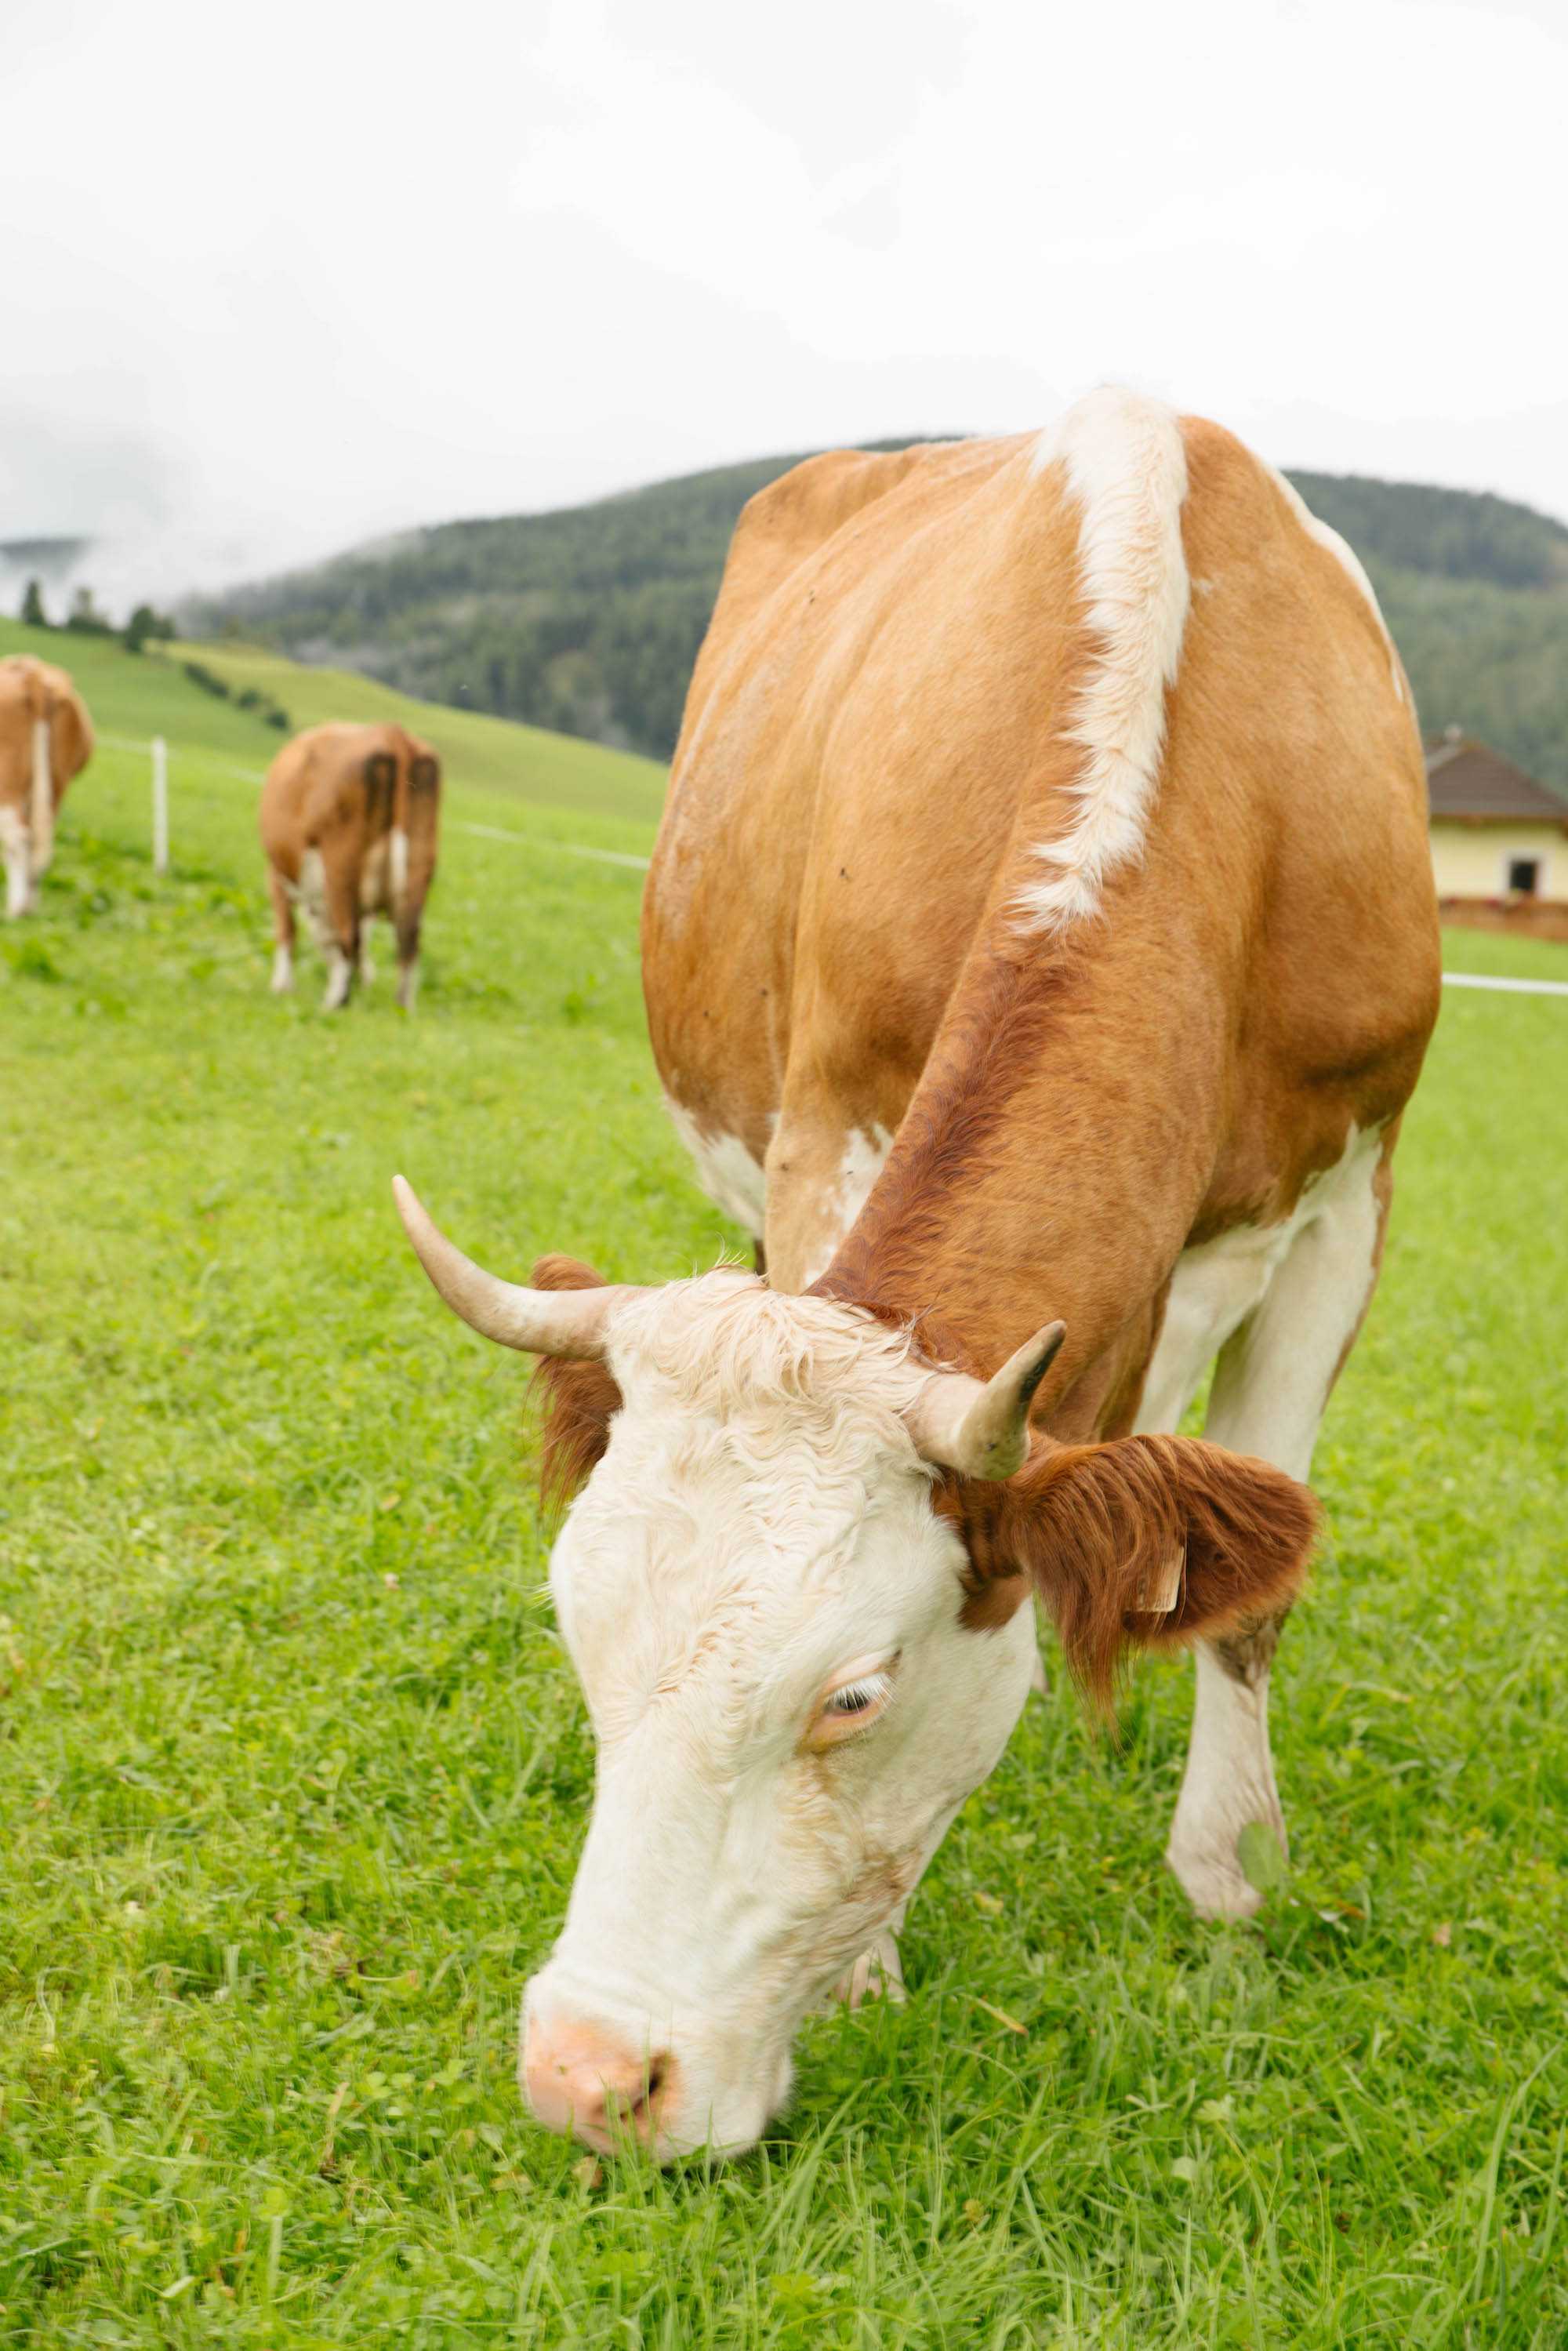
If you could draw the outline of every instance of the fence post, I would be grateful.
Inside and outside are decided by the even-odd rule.
[[[152,862],[155,874],[162,876],[167,873],[169,860],[167,763],[167,747],[163,737],[158,735],[152,741]]]

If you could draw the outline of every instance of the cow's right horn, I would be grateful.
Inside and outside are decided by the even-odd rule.
[[[1025,1463],[1030,1452],[1030,1409],[1034,1395],[1056,1357],[1066,1335],[1064,1324],[1057,1321],[1036,1332],[986,1383],[955,1372],[934,1372],[909,1414],[908,1424],[921,1456],[933,1463],[983,1480],[1002,1480],[1013,1475]]]
[[[641,1292],[628,1285],[603,1285],[579,1290],[542,1290],[507,1282],[479,1268],[442,1234],[402,1175],[392,1177],[393,1196],[407,1236],[434,1287],[450,1308],[476,1332],[506,1346],[543,1355],[586,1360],[604,1353],[608,1324],[618,1307]]]

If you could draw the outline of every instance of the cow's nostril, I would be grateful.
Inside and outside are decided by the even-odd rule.
[[[538,2118],[554,2129],[575,2132],[597,2148],[622,2128],[651,2145],[662,2121],[664,2108],[674,2094],[675,2060],[668,2051],[654,2051],[641,2058],[597,2027],[565,2025],[553,2030],[531,2025],[524,2054],[523,2079],[529,2103]]]
[[[605,2103],[607,2113],[617,2114],[643,2134],[656,2120],[660,2095],[666,2079],[667,2059],[662,2055],[650,2059],[636,2083],[618,2091],[606,2085]]]

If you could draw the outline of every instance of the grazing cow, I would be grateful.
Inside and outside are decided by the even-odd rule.
[[[95,739],[86,706],[67,671],[26,654],[0,658],[0,851],[5,869],[5,913],[14,920],[37,907],[38,883],[52,861],[57,812],[68,785],[90,758]]]
[[[611,1286],[559,1258],[514,1287],[462,1258],[400,1185],[404,1224],[438,1290],[476,1330],[544,1358],[547,1482],[580,1491],[553,1552],[551,1590],[599,1745],[597,1795],[562,1936],[524,1997],[522,2075],[536,2113],[601,2147],[624,2127],[661,2155],[753,2141],[785,2095],[795,2025],[827,1986],[897,1981],[896,1927],[947,1822],[1000,1754],[1030,1686],[1038,1592],[1079,1682],[1103,1697],[1124,1648],[1197,1640],[1197,1713],[1168,1859],[1199,1912],[1235,1917],[1256,1903],[1237,1842],[1253,1822],[1284,1836],[1266,1730],[1269,1664],[1314,1534],[1307,1476],[1320,1416],[1373,1292],[1390,1198],[1390,1155],[1438,1006],[1437,936],[1419,744],[1404,675],[1359,565],[1278,477],[1220,428],[1123,393],[1096,393],[1044,436],[819,457],[763,491],[744,512],[692,688],[644,909],[644,975],[653,1050],[707,1188],[764,1246],[769,1280],[730,1268],[650,1290]],[[1217,1352],[1206,1442],[1173,1434]]]
[[[415,995],[422,916],[436,863],[441,769],[430,745],[392,724],[327,724],[298,735],[275,759],[265,780],[260,803],[260,828],[275,916],[274,993],[287,993],[294,984],[295,907],[300,908],[329,969],[323,1009],[338,1009],[348,1001],[355,977],[371,978],[363,925],[373,914],[385,914],[395,929],[399,968],[397,1002],[412,1011]]]

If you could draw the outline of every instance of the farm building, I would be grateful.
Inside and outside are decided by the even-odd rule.
[[[1498,751],[1452,727],[1426,751],[1433,863],[1444,919],[1485,927],[1525,930],[1539,935],[1568,939],[1568,799],[1531,778]]]

